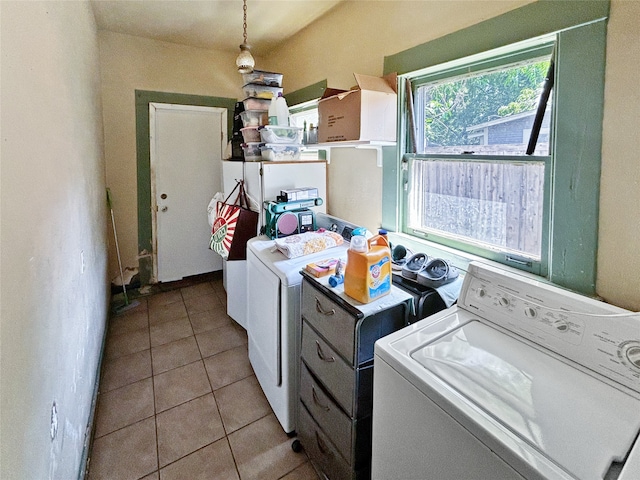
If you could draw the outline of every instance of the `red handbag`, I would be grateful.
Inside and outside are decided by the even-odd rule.
[[[217,202],[216,215],[213,225],[209,248],[219,254],[223,259],[232,260],[246,260],[246,244],[249,239],[256,236],[259,218],[259,214],[250,209],[248,199],[244,187],[244,181],[239,181],[224,202]],[[229,199],[239,187],[239,191],[235,201],[231,204],[227,203]]]

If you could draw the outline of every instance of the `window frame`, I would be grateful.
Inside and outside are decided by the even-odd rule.
[[[431,232],[413,229],[408,225],[409,213],[409,188],[403,188],[402,213],[399,228],[403,233],[459,250],[463,252],[485,258],[543,276],[548,275],[548,258],[550,219],[551,172],[553,159],[551,154],[544,156],[523,155],[519,156],[463,154],[439,154],[406,153],[413,150],[409,132],[403,132],[405,150],[401,161],[407,166],[403,170],[402,186],[409,186],[409,173],[414,162],[435,160],[471,162],[544,163],[544,183],[541,252],[540,260],[504,250],[494,249]],[[414,104],[415,118],[421,118],[420,112],[416,105],[418,97],[417,90],[421,87],[470,74],[491,70],[545,56],[551,56],[556,40],[555,35],[548,35],[514,45],[510,45],[466,58],[460,59],[401,76],[401,82],[405,82],[406,88],[411,88],[411,98],[415,99]],[[416,131],[416,144],[420,134]],[[550,149],[553,144],[553,137],[550,142]]]
[[[604,103],[604,80],[606,41],[606,24],[610,6],[608,0],[576,0],[558,1],[550,0],[530,4],[464,29],[385,58],[384,74],[395,72],[402,75],[545,35],[556,35],[557,39],[554,92],[556,107],[551,135],[555,143],[551,153],[554,160],[550,180],[549,211],[551,216],[548,233],[547,272],[541,274],[553,283],[589,295],[595,295],[600,174],[602,142],[602,122]],[[400,81],[398,88],[398,143],[394,156],[385,155],[383,167],[383,228],[398,232],[404,216],[403,181],[404,155],[407,151],[406,85]],[[418,246],[454,256],[462,268],[475,256],[421,240]],[[417,238],[404,236],[408,244]]]

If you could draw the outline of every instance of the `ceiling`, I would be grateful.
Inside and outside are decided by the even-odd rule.
[[[233,52],[239,52],[238,46],[243,40],[243,6],[241,0],[91,0],[97,24],[99,29],[191,46]],[[247,39],[255,55],[265,55],[334,7],[345,0],[247,0]]]

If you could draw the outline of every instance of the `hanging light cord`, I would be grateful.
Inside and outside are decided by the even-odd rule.
[[[243,0],[243,39],[244,39],[243,43],[247,45],[247,5],[246,0]]]

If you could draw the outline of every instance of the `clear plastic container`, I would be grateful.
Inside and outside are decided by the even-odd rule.
[[[259,127],[259,131],[261,138],[264,143],[275,143],[298,144],[302,142],[303,129],[300,127],[293,127],[274,125],[267,125]]]
[[[258,110],[244,110],[240,115],[242,119],[244,127],[253,126],[260,126],[268,124],[268,111]]]
[[[269,161],[277,161],[298,160],[300,157],[301,149],[301,145],[297,144],[274,144],[270,143],[268,144],[260,144],[262,159]]]
[[[262,127],[257,126],[252,126],[241,128],[240,130],[243,136],[244,143],[255,142],[261,142],[261,135],[258,129]]]
[[[252,73],[243,74],[243,82],[246,84],[252,83],[255,84],[265,85],[278,87],[282,87],[282,82],[283,74],[279,73],[257,70],[254,69]]]
[[[247,143],[243,143],[242,145],[244,156],[245,161],[260,161],[263,159],[260,146],[263,145],[259,142],[251,142]]]
[[[252,97],[271,100],[270,99],[278,96],[278,93],[282,93],[283,89],[280,87],[250,83],[243,86],[243,90],[245,97]]]
[[[253,97],[248,97],[243,100],[245,110],[268,110],[272,99],[259,98]]]

